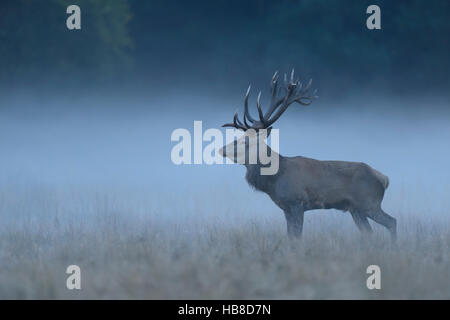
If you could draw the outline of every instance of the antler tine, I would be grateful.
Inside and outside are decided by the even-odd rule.
[[[263,125],[265,123],[265,119],[261,108],[260,97],[261,99],[261,90],[258,95],[257,102],[257,107],[260,120],[260,121]]]
[[[244,125],[248,128],[252,126],[248,124],[246,116],[246,115],[245,111],[243,117]]]
[[[273,104],[275,99],[276,99],[278,91],[278,71],[276,71],[273,76],[271,82],[271,94],[272,92],[271,99],[271,105]]]
[[[308,91],[311,86],[312,82],[312,79],[309,80],[311,81],[309,81],[307,86],[306,86],[304,90],[305,92]]]
[[[234,116],[234,119],[233,119],[235,127],[239,129],[243,129],[244,131],[248,129],[247,127],[243,125],[243,124],[239,119],[237,113],[237,111]]]
[[[307,106],[311,104],[313,100],[313,99],[318,98],[317,92],[317,88],[312,95],[306,96],[301,96],[299,97],[294,101],[302,105]],[[308,101],[301,101],[305,99]]]
[[[250,84],[246,92],[245,97],[247,100],[251,89],[251,84]]]
[[[294,84],[294,67],[291,72],[291,75],[290,84]]]
[[[246,131],[248,128],[242,124],[242,123],[238,118],[237,111],[236,111],[233,118],[233,123],[228,123],[221,126],[224,127],[232,127]]]
[[[278,78],[278,71],[276,71],[273,76],[272,79],[272,83],[277,82]]]
[[[249,86],[246,93],[244,101],[244,121],[245,123],[247,117],[252,124],[253,122],[254,124],[255,120],[250,114],[248,108],[248,102],[249,94],[251,89],[251,85],[249,85]]]
[[[278,80],[279,76],[278,75],[278,71],[276,71],[273,76],[271,80],[271,85],[272,97],[275,97],[277,94],[278,84]]]

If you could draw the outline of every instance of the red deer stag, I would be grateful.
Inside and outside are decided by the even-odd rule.
[[[279,170],[274,175],[262,175],[260,170],[264,165],[259,160],[252,163],[246,160],[240,162],[236,159],[248,159],[244,155],[252,152],[252,148],[257,148],[258,143],[248,143],[251,139],[264,141],[270,132],[271,127],[287,109],[291,104],[296,103],[308,107],[317,95],[309,93],[311,82],[303,87],[299,80],[295,81],[293,70],[289,81],[285,75],[284,86],[279,86],[278,73],[274,74],[271,83],[271,104],[266,114],[262,112],[259,95],[256,103],[259,119],[253,118],[250,114],[248,109],[249,87],[244,100],[244,117],[242,123],[235,112],[233,123],[224,124],[223,127],[233,127],[246,132],[238,140],[223,147],[220,151],[221,155],[246,166],[246,179],[250,186],[259,191],[265,192],[284,212],[287,223],[287,232],[290,237],[300,237],[302,233],[304,215],[305,211],[317,209],[336,209],[350,212],[355,223],[362,232],[372,233],[368,218],[384,226],[390,231],[393,240],[396,236],[396,219],[384,212],[380,206],[389,183],[388,177],[364,163],[358,162],[336,161],[322,161],[301,156],[293,157],[286,157],[279,155]],[[265,145],[269,154],[275,152]]]

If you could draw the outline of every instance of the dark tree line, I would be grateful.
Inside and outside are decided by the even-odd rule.
[[[446,0],[423,1],[419,0],[376,1],[382,10],[382,30],[370,31],[365,28],[365,9],[374,1],[358,0],[248,0],[191,0],[107,0],[1,0],[0,5],[0,81],[4,83],[32,83],[37,81],[56,80],[99,83],[139,79],[166,81],[174,77],[183,82],[232,82],[240,86],[248,82],[248,78],[267,79],[269,73],[277,69],[286,70],[294,66],[306,74],[321,80],[323,88],[332,88],[335,83],[340,88],[354,84],[368,88],[379,82],[396,90],[408,90],[413,88],[448,90],[449,80],[450,21],[448,17],[450,2]],[[68,32],[65,23],[66,16],[65,9],[69,4],[78,4],[82,9],[82,30]]]

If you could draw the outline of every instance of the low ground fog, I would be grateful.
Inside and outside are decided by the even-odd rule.
[[[0,114],[0,298],[366,298],[450,298],[450,213],[449,209],[450,117],[444,106],[432,109],[429,104],[413,105],[409,111],[401,101],[336,103],[331,110],[323,107],[327,100],[307,108],[292,106],[279,121],[281,155],[300,155],[321,159],[364,161],[390,177],[391,183],[382,207],[398,220],[399,236],[398,246],[392,246],[386,230],[375,226],[375,234],[369,240],[361,237],[348,214],[331,210],[308,212],[305,217],[304,238],[300,243],[286,240],[284,216],[266,195],[252,191],[244,180],[245,169],[236,165],[174,165],[170,158],[172,131],[178,127],[193,131],[193,120],[203,120],[204,128],[217,128],[230,120],[235,109],[242,104],[237,95],[228,101],[195,97],[146,100],[136,99],[58,99],[38,101],[22,97],[4,101]],[[365,268],[370,264],[379,264],[382,270],[382,291],[367,291]],[[67,291],[65,268],[70,264],[78,264],[82,270],[82,291]],[[158,104],[158,111],[148,105]]]

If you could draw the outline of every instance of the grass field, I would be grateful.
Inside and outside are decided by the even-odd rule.
[[[241,199],[226,207],[226,198],[234,193],[225,189],[212,190],[218,195],[209,201],[199,194],[193,194],[184,201],[174,201],[174,195],[169,194],[152,197],[114,191],[79,190],[75,188],[64,190],[39,186],[12,188],[8,185],[0,188],[0,299],[107,299],[354,299],[450,299],[450,234],[449,221],[441,216],[426,218],[414,215],[402,206],[388,200],[389,212],[398,219],[399,237],[397,245],[391,245],[387,231],[375,226],[375,234],[369,238],[362,237],[354,226],[348,213],[325,211],[306,213],[304,238],[300,241],[289,241],[286,236],[282,212],[272,205],[265,205],[256,211],[241,205],[247,202]],[[81,267],[81,290],[67,290],[65,269],[73,263]],[[366,286],[366,267],[373,264],[381,267],[381,290],[368,290]],[[248,191],[249,196],[261,198],[266,196]]]

